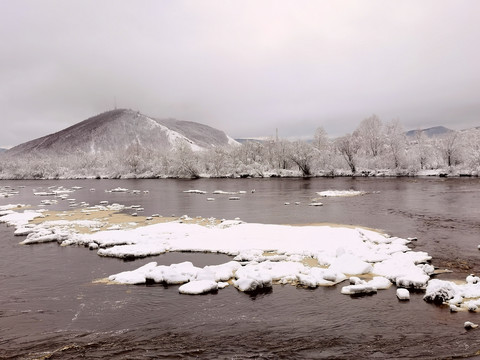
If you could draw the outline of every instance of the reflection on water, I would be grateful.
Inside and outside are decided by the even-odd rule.
[[[95,284],[91,281],[153,261],[165,264],[191,260],[196,266],[227,262],[229,256],[208,254],[170,254],[129,262],[97,256],[86,248],[60,247],[55,244],[20,246],[12,228],[0,225],[0,358],[39,358],[46,355],[59,359],[90,358],[218,358],[351,358],[355,357],[400,358],[447,358],[457,355],[474,354],[480,347],[479,333],[463,330],[463,321],[470,320],[478,323],[477,314],[463,313],[451,314],[447,309],[424,303],[421,293],[412,294],[409,302],[397,302],[394,288],[369,296],[354,298],[340,294],[339,288],[298,289],[292,286],[275,286],[271,292],[246,295],[230,287],[213,294],[198,296],[179,295],[177,286],[128,286]],[[436,265],[465,263],[468,272],[480,271],[477,251],[480,220],[480,188],[478,179],[361,179],[302,179],[182,180],[108,180],[8,182],[11,186],[26,185],[19,195],[6,199],[0,199],[0,203],[28,203],[37,206],[42,199],[32,196],[32,189],[54,185],[83,186],[71,196],[94,205],[103,200],[129,205],[140,204],[147,215],[155,213],[224,218],[239,218],[251,222],[276,223],[307,223],[328,222],[360,225],[382,229],[393,235],[405,237],[417,235],[416,250],[429,251]],[[321,208],[307,206],[317,192],[330,189],[368,191],[369,195],[347,198],[325,198]],[[149,194],[113,193],[103,192],[118,186],[130,189],[149,190]],[[228,200],[228,195],[211,195],[214,190],[234,191],[245,190],[238,201]],[[189,189],[206,190],[208,195],[182,193]],[[69,205],[60,201],[52,209],[67,209]],[[206,201],[206,197],[215,197],[215,201]],[[459,268],[454,276],[462,277]]]

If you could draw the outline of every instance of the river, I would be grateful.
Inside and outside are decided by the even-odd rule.
[[[372,296],[352,297],[340,294],[339,287],[322,287],[312,290],[279,285],[267,292],[248,295],[229,287],[215,294],[193,296],[179,295],[177,286],[148,285],[136,286],[96,284],[94,280],[153,261],[166,265],[187,260],[199,266],[230,261],[227,255],[174,253],[128,262],[110,258],[102,258],[85,248],[59,246],[55,243],[26,246],[17,245],[21,238],[13,237],[13,228],[0,224],[0,358],[41,359],[110,358],[114,359],[175,358],[312,358],[317,359],[374,358],[432,358],[473,357],[480,348],[480,338],[476,330],[467,331],[462,327],[465,320],[480,322],[476,313],[449,313],[448,308],[425,303],[421,292],[412,293],[410,302],[397,302],[394,287]],[[94,205],[102,200],[128,205],[140,204],[145,214],[184,215],[232,219],[237,217],[248,222],[291,224],[333,223],[365,226],[380,229],[394,236],[419,238],[411,244],[417,250],[427,251],[433,258],[432,265],[450,268],[454,273],[439,276],[444,279],[461,279],[471,272],[480,273],[479,252],[476,247],[480,242],[480,180],[476,178],[318,178],[312,179],[210,179],[188,180],[77,180],[0,181],[0,187],[10,186],[19,190],[19,195],[0,199],[0,204],[25,203],[37,207],[44,198],[33,195],[33,190],[46,189],[50,186],[83,187],[70,196]],[[367,196],[324,198],[322,207],[307,206],[317,192],[332,189],[366,191]],[[238,201],[228,200],[228,195],[212,195],[213,190],[246,191]],[[104,192],[115,187],[141,190],[140,194]],[[68,206],[64,200],[48,209],[67,210]],[[206,191],[207,195],[183,193],[191,188]],[[215,197],[215,201],[206,201],[206,196]]]

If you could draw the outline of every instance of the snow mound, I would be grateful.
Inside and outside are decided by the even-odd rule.
[[[453,298],[456,294],[458,290],[453,282],[436,279],[430,280],[426,289],[426,292],[423,299],[428,302],[432,302],[438,304],[442,304]]]

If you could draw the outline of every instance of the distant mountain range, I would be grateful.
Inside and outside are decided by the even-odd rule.
[[[412,137],[416,135],[418,132],[422,133],[428,137],[432,137],[439,136],[455,131],[442,126],[436,126],[431,128],[423,129],[411,130],[405,133],[408,137]]]
[[[123,151],[129,146],[138,143],[142,148],[151,149],[168,150],[173,148],[181,140],[195,151],[238,143],[222,131],[199,123],[169,119],[158,119],[152,118],[133,110],[119,109],[109,111],[90,118],[58,132],[20,144],[6,151],[7,155],[23,155],[31,153],[53,152],[57,154],[70,153],[77,151],[89,153],[97,153]]]

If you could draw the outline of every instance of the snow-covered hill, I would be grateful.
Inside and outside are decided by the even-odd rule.
[[[179,142],[183,142],[189,146],[195,151],[216,147],[237,144],[237,142],[221,131],[205,125],[193,122],[170,119],[161,120],[152,118],[132,110],[120,109],[106,112],[90,118],[58,132],[18,145],[7,151],[7,155],[24,155],[31,153],[53,152],[57,154],[79,152],[94,154],[105,152],[123,151],[131,145],[136,144],[145,149],[169,150]]]
[[[436,126],[431,128],[423,129],[411,130],[406,133],[407,137],[412,137],[416,135],[418,133],[422,133],[428,137],[430,138],[444,135],[454,131],[443,126]]]

